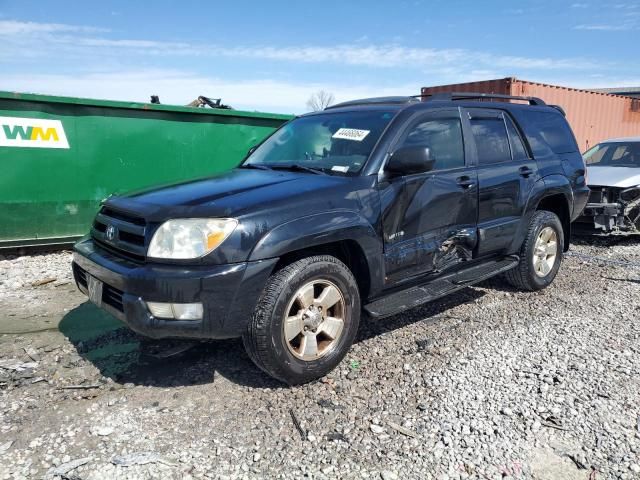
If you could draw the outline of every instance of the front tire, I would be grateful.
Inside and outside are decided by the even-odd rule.
[[[360,315],[360,300],[358,287],[352,272],[337,258],[327,255],[318,255],[298,260],[277,271],[268,279],[243,340],[246,351],[257,366],[270,375],[290,385],[306,383],[321,377],[335,368],[345,356],[357,333]]]
[[[516,288],[527,291],[536,291],[547,287],[554,279],[560,267],[564,246],[564,235],[562,225],[557,215],[551,212],[541,210],[535,212],[530,222],[526,237],[521,248],[519,265],[504,274],[507,281]]]

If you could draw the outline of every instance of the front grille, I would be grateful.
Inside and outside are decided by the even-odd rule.
[[[87,275],[86,271],[74,263],[73,266],[75,277],[78,283],[86,289],[88,284],[86,275]]]
[[[144,263],[146,259],[145,255],[136,254],[121,248],[117,248],[114,246],[105,242],[98,240],[94,235],[94,242],[97,247],[102,250],[117,257],[124,258],[133,262],[138,263]]]
[[[101,211],[104,215],[110,217],[114,218],[141,226],[145,226],[146,222],[144,218],[141,218],[124,212],[118,211],[108,207],[104,207]]]
[[[103,282],[102,299],[102,303],[110,306],[120,312],[124,312],[123,303],[123,296],[124,292]],[[75,263],[73,265],[75,276],[80,286],[87,290],[88,288],[88,273],[81,267]]]
[[[98,246],[117,256],[121,256],[137,262],[144,262],[146,257],[146,239],[147,225],[145,219],[122,211],[107,207],[103,207],[96,216],[92,230],[92,237]]]
[[[103,289],[102,302],[109,305],[121,312],[124,312],[123,303],[123,292],[117,289],[106,284],[104,284]]]

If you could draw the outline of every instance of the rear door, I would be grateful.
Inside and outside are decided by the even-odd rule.
[[[471,258],[476,239],[477,187],[475,168],[467,163],[460,110],[456,108],[422,112],[413,117],[396,142],[393,149],[405,146],[428,146],[436,159],[434,169],[428,172],[393,178],[379,184],[383,214],[386,280],[387,284],[394,283],[427,273],[438,273]]]
[[[521,132],[508,112],[496,109],[470,108],[466,109],[477,154],[478,196],[478,240],[477,255],[482,256],[497,253],[503,253],[509,247],[518,228],[530,192],[539,175],[536,163],[524,143]]]

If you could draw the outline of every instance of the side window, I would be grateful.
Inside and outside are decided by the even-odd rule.
[[[629,154],[627,146],[619,146],[614,150],[613,155],[611,160],[614,162],[621,160],[622,159]]]
[[[423,120],[411,127],[401,146],[422,146],[429,147],[435,159],[435,165],[434,169],[439,170],[450,169],[465,166],[464,148],[461,123],[459,118],[451,118],[432,118]]]
[[[506,129],[504,120],[501,115],[496,115],[495,117],[491,116],[484,117],[480,116],[476,117],[471,117],[470,122],[477,149],[478,159],[480,165],[500,163],[511,160],[511,153]]]
[[[519,133],[512,120],[509,115],[504,115],[507,128],[509,139],[511,145],[511,149],[513,160],[518,161],[525,161],[529,159],[529,156],[523,142],[522,138]]]

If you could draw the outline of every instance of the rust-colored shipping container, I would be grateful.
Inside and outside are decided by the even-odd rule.
[[[576,136],[580,149],[584,151],[603,140],[610,138],[632,136],[640,136],[640,99],[591,91],[538,83],[511,78],[427,87],[422,88],[422,95],[446,92],[467,92],[539,97],[547,103],[561,106],[567,114],[567,118]]]

